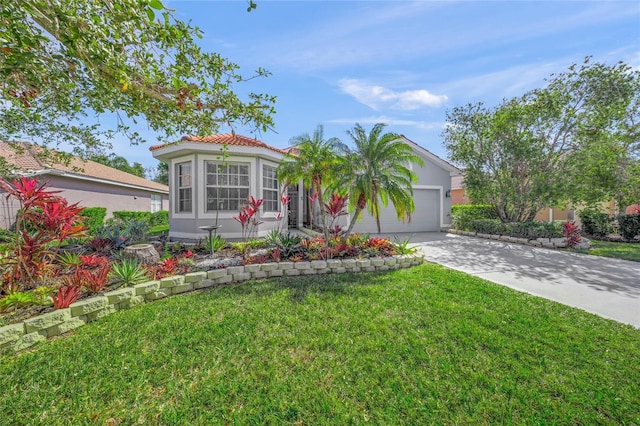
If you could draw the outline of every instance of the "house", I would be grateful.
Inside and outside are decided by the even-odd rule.
[[[307,216],[307,191],[300,184],[284,188],[277,178],[276,170],[280,162],[289,151],[276,148],[256,139],[234,134],[219,134],[202,137],[186,136],[177,142],[150,147],[153,156],[169,165],[170,209],[170,237],[180,239],[197,239],[208,235],[201,227],[217,224],[221,234],[228,238],[240,238],[242,234],[241,226],[234,218],[245,201],[249,196],[264,199],[254,236],[263,236],[273,229],[284,229],[301,225]],[[418,182],[413,186],[416,212],[410,222],[399,222],[391,205],[381,211],[380,219],[383,233],[437,231],[450,225],[450,191],[451,175],[460,174],[458,169],[402,135],[402,140],[424,159],[425,167],[414,164],[409,165],[418,176]],[[376,221],[364,211],[363,218],[354,226],[354,232],[372,233],[377,232]],[[279,196],[286,193],[290,196],[289,211],[283,211]]]
[[[204,137],[186,136],[174,143],[152,146],[150,150],[155,158],[168,164],[170,196],[170,238],[192,240],[205,237],[208,233],[199,227],[217,224],[221,227],[219,232],[227,238],[239,238],[243,235],[241,226],[234,218],[249,196],[264,199],[260,214],[260,224],[256,226],[255,235],[264,236],[271,230],[283,226],[283,218],[287,217],[286,212],[281,211],[280,195],[283,190],[277,179],[276,170],[280,162],[285,155],[285,151],[268,145],[262,141],[234,134],[219,134]]]
[[[88,160],[72,157],[69,164],[60,164],[43,158],[39,153],[43,152],[39,146],[26,142],[0,142],[0,155],[13,170],[12,175],[5,177],[9,180],[16,176],[32,176],[48,183],[51,189],[60,191],[59,195],[67,199],[68,203],[78,203],[83,207],[107,207],[107,217],[111,216],[113,211],[123,210],[155,212],[161,210],[169,210],[168,196],[169,190],[167,186]],[[15,201],[1,197],[0,202],[0,227],[7,229],[13,224],[18,206]]]

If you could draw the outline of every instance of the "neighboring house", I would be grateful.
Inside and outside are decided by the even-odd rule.
[[[68,165],[52,163],[40,158],[38,154],[40,148],[36,145],[25,142],[12,143],[0,142],[0,155],[13,169],[12,176],[5,176],[9,182],[16,176],[31,176],[48,183],[51,189],[60,191],[59,195],[67,199],[68,203],[78,203],[82,207],[107,207],[107,217],[110,217],[113,211],[124,210],[152,212],[169,209],[168,194],[169,190],[167,186],[91,161],[73,157]],[[0,228],[9,228],[15,219],[15,211],[21,207],[17,203],[3,196],[0,202]],[[16,145],[20,148],[16,149],[10,145]]]
[[[452,205],[470,204],[470,200],[466,194],[464,186],[464,178],[461,174],[457,176],[452,176],[451,181],[451,200]]]
[[[153,156],[169,165],[170,209],[170,238],[197,239],[208,235],[201,227],[215,224],[217,212],[219,232],[227,238],[240,238],[242,234],[241,226],[234,218],[249,196],[264,199],[254,236],[264,236],[272,229],[284,229],[301,225],[307,216],[307,191],[299,184],[285,189],[277,179],[276,170],[280,162],[288,152],[295,156],[295,148],[288,151],[270,146],[261,141],[236,134],[219,134],[204,137],[186,136],[177,142],[150,147]],[[424,160],[425,166],[410,165],[418,177],[418,182],[413,186],[416,209],[410,222],[404,223],[398,221],[394,210],[391,204],[381,212],[382,233],[437,231],[450,225],[450,177],[459,173],[458,169],[402,135],[403,141],[412,147]],[[377,233],[375,220],[364,211],[362,220],[355,225],[354,232]],[[289,212],[283,211],[279,198],[284,192],[290,196]],[[223,146],[228,152],[223,159]]]

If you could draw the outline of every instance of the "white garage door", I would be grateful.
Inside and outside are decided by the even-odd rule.
[[[411,217],[411,222],[403,222],[397,219],[396,213],[391,203],[381,211],[380,217],[381,233],[417,232],[440,231],[440,207],[439,190],[429,189],[414,189],[414,196],[415,210]],[[362,219],[355,224],[353,231],[363,233],[377,233],[377,228],[375,219],[366,212],[363,212]]]

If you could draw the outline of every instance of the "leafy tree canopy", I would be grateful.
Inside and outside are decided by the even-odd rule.
[[[214,134],[221,125],[242,125],[265,130],[272,125],[275,97],[264,94],[249,93],[244,101],[232,90],[234,85],[252,78],[268,76],[268,72],[260,68],[247,78],[239,74],[238,66],[215,53],[203,52],[195,41],[203,35],[198,28],[179,20],[158,0],[22,0],[3,2],[0,13],[0,139],[24,138],[47,144],[53,142],[67,142],[77,147],[74,153],[107,145],[104,141],[117,132],[124,133],[134,144],[142,141],[140,135],[131,131],[130,125],[143,118],[152,130],[159,132],[159,139],[166,141],[184,134]],[[118,119],[115,128],[105,129],[100,126],[99,116],[106,113],[114,113]],[[249,11],[256,6],[249,2]]]
[[[140,177],[145,178],[145,170],[141,163],[135,162],[132,164],[129,163],[127,159],[121,156],[112,153],[108,155],[104,154],[90,156],[89,159],[98,163],[123,171],[134,175]]]
[[[587,57],[581,66],[573,65],[567,71],[550,77],[546,87],[531,91],[518,98],[505,100],[496,107],[489,108],[481,103],[457,107],[447,112],[448,125],[443,134],[445,145],[452,160],[463,167],[466,191],[474,202],[493,204],[499,217],[505,222],[530,221],[541,207],[563,205],[570,201],[594,203],[616,197],[622,205],[639,194],[638,158],[640,154],[640,72],[621,62],[613,66],[593,62]]]

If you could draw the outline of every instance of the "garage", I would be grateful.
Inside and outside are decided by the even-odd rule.
[[[441,221],[440,214],[441,208],[440,189],[414,189],[414,194],[415,210],[411,218],[411,222],[403,222],[398,220],[394,207],[390,204],[381,211],[380,217],[381,233],[403,233],[439,231]],[[354,232],[374,234],[378,232],[375,219],[368,212],[363,212],[361,220],[356,223],[354,227]]]

